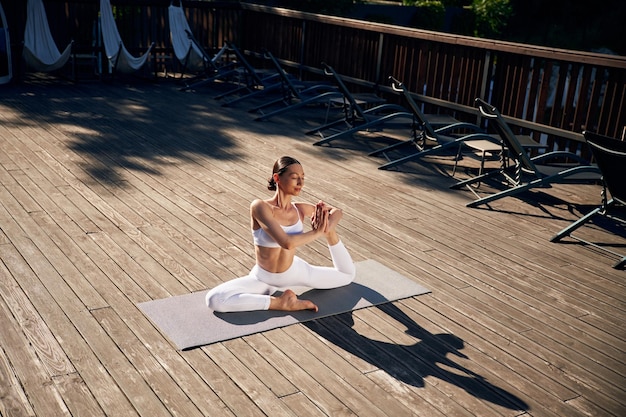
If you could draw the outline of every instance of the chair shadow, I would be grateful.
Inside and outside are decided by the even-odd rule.
[[[487,379],[455,362],[448,354],[467,359],[469,358],[461,352],[465,344],[462,339],[452,334],[432,334],[413,321],[405,313],[392,303],[386,303],[375,307],[408,327],[407,333],[420,340],[412,345],[402,345],[371,339],[358,333],[354,328],[353,311],[319,320],[307,321],[304,325],[325,339],[346,351],[370,363],[403,383],[416,387],[425,387],[424,379],[429,375],[459,387],[471,395],[509,409],[526,411],[530,408],[527,403],[513,394],[490,383]]]

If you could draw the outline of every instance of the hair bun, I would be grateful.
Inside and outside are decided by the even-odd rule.
[[[273,177],[270,177],[268,180],[268,187],[267,185],[268,190],[273,191],[274,191],[277,189],[277,185]]]

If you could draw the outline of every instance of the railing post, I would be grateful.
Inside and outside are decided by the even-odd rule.
[[[382,57],[384,38],[384,34],[381,32],[379,35],[379,44],[377,56],[376,71],[376,83],[379,84],[382,82],[380,76],[381,67],[382,61]]]
[[[488,96],[487,88],[490,83],[490,78],[489,69],[490,67],[491,51],[486,49],[485,54],[485,61],[483,66],[482,75],[482,81],[480,89],[480,98],[486,101],[491,102],[491,97]],[[482,119],[479,112],[477,112],[477,116],[476,123],[479,127],[481,125]]]
[[[306,20],[302,19],[302,34],[301,41],[300,56],[299,75],[299,79],[302,80],[303,76],[304,59],[305,49],[306,27]]]

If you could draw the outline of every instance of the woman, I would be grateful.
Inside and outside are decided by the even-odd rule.
[[[300,310],[319,310],[312,301],[298,299],[297,295],[288,288],[278,298],[272,295],[276,290],[294,286],[302,286],[319,289],[331,289],[349,284],[355,277],[355,266],[349,254],[337,234],[336,227],[342,216],[342,210],[329,206],[321,201],[315,205],[308,203],[293,203],[292,197],[300,195],[304,182],[304,172],[302,166],[296,159],[285,156],[278,159],[274,164],[272,177],[268,180],[268,189],[276,192],[272,198],[265,200],[258,199],[253,201],[250,208],[252,236],[255,244],[256,264],[248,276],[235,279],[220,285],[209,291],[206,297],[207,307],[218,312],[269,310],[295,311]],[[295,255],[296,248],[314,241],[324,235],[327,241],[334,267],[312,266]],[[305,232],[302,224],[305,218],[311,218],[311,230]]]

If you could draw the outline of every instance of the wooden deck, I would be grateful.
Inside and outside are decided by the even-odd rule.
[[[626,416],[626,273],[610,268],[615,258],[580,244],[550,244],[549,237],[599,202],[600,186],[560,186],[494,202],[489,210],[465,208],[472,195],[467,191],[450,191],[450,165],[429,163],[412,164],[390,172],[375,169],[382,161],[366,154],[389,140],[379,134],[318,148],[303,132],[323,119],[325,112],[314,109],[284,119],[255,123],[244,105],[222,109],[207,89],[193,93],[181,93],[172,80],[153,83],[132,79],[101,83],[70,84],[60,80],[30,77],[23,84],[0,88],[0,415],[5,416],[381,416]],[[433,290],[430,294],[182,352],[178,351],[138,309],[136,303],[202,290],[246,273],[254,262],[248,222],[249,201],[270,195],[265,186],[273,161],[284,153],[301,159],[308,177],[303,198],[309,201],[326,200],[346,210],[340,232],[355,260],[375,259]],[[580,233],[626,252],[623,238],[590,226]],[[301,249],[300,256],[321,265],[330,262],[322,241]]]

